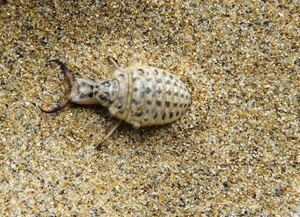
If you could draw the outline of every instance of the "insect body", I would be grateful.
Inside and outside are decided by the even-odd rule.
[[[177,78],[173,75],[161,69],[145,66],[140,66],[125,68],[120,68],[116,61],[111,58],[110,60],[117,68],[111,79],[98,82],[84,79],[74,78],[70,72],[64,64],[57,60],[52,60],[60,65],[63,73],[71,88],[71,92],[68,99],[63,101],[55,108],[49,111],[43,110],[42,111],[49,113],[58,111],[70,102],[77,104],[99,104],[108,108],[111,114],[128,123],[137,127],[146,126],[166,124],[174,121],[180,118],[186,111],[191,103],[191,96],[185,85]]]
[[[191,101],[190,95],[183,83],[172,75],[160,69],[149,67],[133,67],[125,69],[120,69],[115,71],[115,81],[117,81],[119,91],[116,91],[116,95],[107,93],[114,99],[110,99],[112,103],[109,106],[109,110],[112,114],[125,121],[137,127],[142,126],[158,125],[172,122],[180,118],[185,112]],[[109,84],[114,84],[112,79]],[[97,96],[101,98],[101,94]]]

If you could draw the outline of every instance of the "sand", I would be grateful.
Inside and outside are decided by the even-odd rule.
[[[101,1],[84,1],[77,3],[70,1],[19,1],[1,0],[0,8],[0,216],[299,216],[300,162],[299,120],[300,60],[299,49],[300,45],[299,0],[280,4],[275,1],[258,1],[245,3],[208,1]],[[46,64],[49,59],[59,59],[67,64],[75,76],[98,80],[109,78],[115,68],[105,60],[108,55],[114,56],[123,67],[140,64],[158,67],[169,71],[181,79],[192,92],[193,102],[188,112],[178,121],[167,126],[137,129],[124,123],[107,142],[96,148],[108,129],[118,121],[100,106],[85,107],[69,106],[56,114],[43,114],[38,107],[50,108],[67,95],[68,88],[57,66]]]

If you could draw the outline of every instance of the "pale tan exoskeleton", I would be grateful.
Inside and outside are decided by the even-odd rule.
[[[116,116],[120,120],[112,128],[102,141],[106,140],[117,128],[122,120],[137,127],[146,126],[167,124],[179,119],[187,110],[191,102],[191,96],[185,85],[177,78],[173,75],[161,69],[147,66],[137,66],[125,68],[121,68],[115,59],[109,56],[109,60],[116,68],[114,74],[111,79],[105,80],[98,82],[90,80],[78,78],[74,78],[70,71],[65,64],[57,60],[49,60],[60,65],[60,68],[71,89],[69,97],[61,102],[53,110],[45,110],[41,108],[42,112],[50,113],[59,111],[69,103],[73,103],[83,105],[100,104],[108,109],[112,115]]]

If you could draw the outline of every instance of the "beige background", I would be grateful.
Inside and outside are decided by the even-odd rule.
[[[70,1],[18,1],[2,0],[0,8],[0,149],[0,216],[94,216],[141,216],[164,215],[193,216],[296,216],[299,181],[300,158],[299,153],[299,89],[300,79],[299,34],[299,0],[280,4],[274,1],[243,1],[248,3],[205,1],[83,1],[77,4]],[[76,76],[98,80],[109,77],[114,68],[106,61],[107,55],[113,55],[122,65],[127,66],[138,63],[163,68],[175,74],[185,82],[193,94],[193,103],[188,113],[181,119],[173,124],[157,128],[135,129],[125,123],[98,151],[94,148],[116,120],[100,107],[83,107],[69,106],[59,113],[50,115],[41,113],[37,105],[49,108],[66,95],[68,89],[57,66],[46,66],[47,60],[57,58],[66,63]]]

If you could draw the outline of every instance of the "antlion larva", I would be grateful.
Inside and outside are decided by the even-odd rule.
[[[109,109],[110,113],[120,119],[120,120],[104,138],[108,138],[119,125],[122,120],[137,127],[146,126],[167,124],[177,120],[186,112],[191,102],[191,96],[185,85],[178,78],[162,69],[146,66],[137,66],[125,68],[121,68],[114,58],[108,57],[109,61],[115,65],[116,69],[111,79],[105,80],[99,82],[78,78],[74,78],[70,71],[65,64],[57,60],[49,60],[59,64],[63,74],[68,83],[71,88],[71,92],[68,98],[59,103],[56,108],[49,110],[40,109],[44,112],[50,113],[59,111],[69,103],[73,103],[82,105],[99,104]]]

